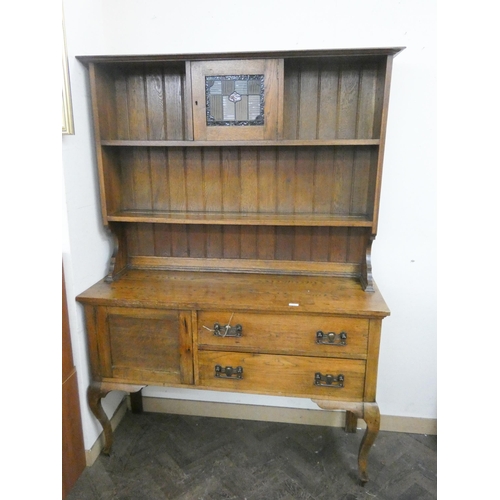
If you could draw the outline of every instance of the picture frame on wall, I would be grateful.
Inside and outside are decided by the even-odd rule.
[[[74,126],[71,97],[69,73],[67,53],[64,20],[64,16],[63,14],[62,23],[62,134],[69,135],[74,135]]]

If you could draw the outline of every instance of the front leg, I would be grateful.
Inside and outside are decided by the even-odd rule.
[[[380,427],[380,413],[377,403],[364,403],[363,419],[367,425],[366,430],[361,442],[358,457],[358,464],[359,476],[363,486],[368,480],[368,476],[366,471],[367,465],[368,454],[378,434]]]
[[[110,453],[113,440],[113,434],[111,424],[102,406],[102,399],[111,391],[108,389],[104,389],[100,383],[91,383],[87,391],[87,398],[90,409],[94,415],[101,424],[104,434],[105,442],[103,450],[103,454],[109,455]]]
[[[122,391],[130,393],[135,393],[139,395],[145,385],[137,385],[109,382],[92,382],[87,391],[87,398],[89,406],[92,412],[101,424],[103,430],[105,442],[102,450],[104,454],[109,455],[111,451],[111,447],[113,442],[113,432],[111,423],[103,409],[102,404],[102,399],[110,392],[114,390]],[[137,408],[137,403],[135,403],[135,407]],[[142,397],[141,399],[141,407],[142,405]]]

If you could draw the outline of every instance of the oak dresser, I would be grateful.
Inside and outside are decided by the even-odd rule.
[[[112,430],[100,402],[113,389],[138,394],[144,386],[165,386],[309,398],[324,410],[345,410],[347,431],[355,431],[358,417],[367,423],[358,458],[359,480],[367,482],[367,456],[381,426],[376,396],[377,374],[382,319],[390,313],[372,276],[371,249],[377,230],[392,61],[401,48],[212,54],[78,57],[89,71],[103,224],[113,237],[114,247],[106,277],[76,298],[85,309],[92,379],[88,392],[89,407],[102,424],[106,440],[104,452],[111,452]]]

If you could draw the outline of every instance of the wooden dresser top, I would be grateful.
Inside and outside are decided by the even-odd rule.
[[[102,280],[78,296],[77,300],[85,304],[159,308],[182,309],[225,310],[255,311],[259,312],[332,314],[383,318],[391,313],[376,286],[374,292],[364,292],[356,279],[332,277],[207,272],[141,270],[129,270],[115,282],[107,283]]]

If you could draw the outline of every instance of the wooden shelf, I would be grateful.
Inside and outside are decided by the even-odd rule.
[[[290,226],[369,227],[373,224],[367,216],[343,216],[327,214],[294,214],[258,213],[232,213],[208,212],[152,211],[142,210],[140,211],[124,211],[115,213],[107,217],[108,221],[114,222],[159,223],[179,224],[236,225]]]
[[[114,146],[121,147],[125,146],[132,147],[232,147],[247,147],[252,146],[256,147],[269,146],[293,146],[297,147],[302,146],[377,146],[381,143],[379,139],[334,139],[330,140],[276,140],[240,141],[224,141],[166,140],[101,140],[101,146]]]

